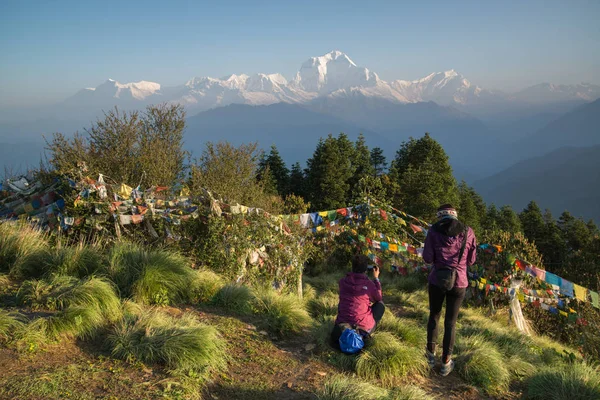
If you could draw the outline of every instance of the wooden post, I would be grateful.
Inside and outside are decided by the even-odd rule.
[[[301,300],[303,297],[303,288],[302,279],[303,273],[302,275],[302,270],[300,270],[298,282],[298,286],[297,291],[298,289],[298,296]]]

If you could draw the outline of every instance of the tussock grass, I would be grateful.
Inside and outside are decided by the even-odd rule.
[[[307,276],[303,278],[305,282],[321,293],[329,291],[337,293],[339,284],[339,280],[346,274],[340,273],[329,273],[327,274],[323,274],[313,277]]]
[[[317,297],[319,295],[318,294],[315,288],[311,285],[307,283],[303,283],[303,300],[307,301],[307,302]]]
[[[545,368],[531,376],[526,382],[527,390],[524,397],[527,399],[560,400],[564,399],[575,400],[585,400],[600,399],[600,368],[591,366],[581,363],[575,363],[573,364],[565,365],[560,368]]]
[[[460,355],[456,361],[458,372],[467,382],[481,388],[490,395],[500,394],[508,389],[511,377],[507,365],[507,360],[493,343],[486,340],[484,336],[480,335],[475,335],[465,338],[460,338],[461,345],[457,346],[460,351]]]
[[[398,318],[387,308],[385,313],[377,327],[377,330],[389,332],[395,335],[408,345],[424,349],[426,344],[426,330],[424,326],[420,326],[413,320],[405,318]]]
[[[105,261],[102,251],[96,245],[86,245],[80,244],[76,246],[61,246],[56,248],[49,252],[49,257],[44,263],[44,273],[49,274],[67,275],[82,278],[95,274],[103,268]]]
[[[129,361],[139,361],[152,364],[162,364],[170,370],[175,372],[192,371],[203,374],[206,379],[213,372],[225,367],[225,343],[214,327],[200,323],[190,314],[178,319],[154,309],[144,311],[137,315],[131,314],[125,316],[114,328],[107,338],[107,342],[111,350],[113,356]]]
[[[388,399],[389,394],[388,390],[376,386],[369,383],[363,382],[356,378],[343,375],[339,375],[331,378],[326,381],[322,390],[317,394],[318,400],[384,400]]]
[[[407,293],[411,293],[425,288],[427,283],[425,277],[420,274],[410,274],[406,276],[395,274],[394,275],[390,283],[394,288],[402,292]]]
[[[80,338],[88,338],[94,336],[97,330],[120,319],[122,315],[121,304],[111,283],[104,279],[98,278],[91,278],[82,282],[63,294],[59,302],[63,309],[48,319],[48,335],[54,337],[65,335]]]
[[[319,318],[312,328],[312,337],[316,340],[317,348],[323,351],[331,350],[330,340],[332,331],[334,327],[335,321],[335,316],[326,316]]]
[[[248,314],[252,312],[252,301],[254,297],[251,289],[246,286],[233,284],[229,284],[222,287],[215,295],[212,300],[213,304],[234,312],[241,314]]]
[[[314,318],[318,318],[326,316],[335,316],[337,315],[339,299],[337,295],[331,292],[326,292],[307,301],[307,306],[310,313]]]
[[[194,303],[208,303],[225,284],[221,276],[211,271],[204,270],[202,271],[194,271],[193,278],[190,284],[191,286],[191,301]]]
[[[127,242],[119,242],[112,247],[108,255],[107,273],[119,289],[123,297],[132,297],[137,303],[167,305],[189,300],[190,296],[190,283],[194,278],[194,272],[189,266],[186,258],[174,252],[163,250],[147,250],[140,245]]]
[[[63,302],[65,293],[71,291],[79,282],[76,278],[68,276],[55,276],[45,279],[36,279],[23,282],[17,293],[16,297],[19,304],[28,306],[34,310],[56,310],[64,308]]]
[[[43,262],[47,258],[49,245],[46,235],[38,229],[32,228],[29,224],[24,224],[8,222],[0,222],[0,270],[9,273],[11,277],[18,279],[25,279],[33,277],[37,277],[41,275]]]
[[[423,355],[423,350],[408,346],[400,342],[395,336],[388,332],[377,332],[373,336],[371,342],[359,356],[356,363],[356,371],[358,375],[366,379],[379,379],[386,385],[391,385],[399,378],[409,375],[423,375],[427,372],[428,366]]]
[[[427,394],[424,390],[416,386],[412,385],[405,385],[392,390],[390,394],[387,399],[390,400],[431,400],[434,398]]]
[[[310,316],[305,308],[304,304],[298,297],[288,294],[287,295],[279,294],[272,290],[263,290],[255,292],[253,303],[254,312],[260,316],[267,330],[279,336],[287,336],[293,334],[297,334],[308,328],[312,321]]]
[[[14,313],[0,308],[0,343],[4,343],[10,340],[14,336],[14,332],[19,330],[23,328],[25,324],[23,316],[18,313]]]

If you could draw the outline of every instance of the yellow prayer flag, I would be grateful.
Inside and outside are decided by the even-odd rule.
[[[559,310],[560,315],[565,316],[563,317],[568,317],[568,315],[565,311]]]
[[[407,225],[405,220],[401,218],[399,218],[397,219],[398,223],[399,223],[404,226],[406,226]]]
[[[583,287],[576,284],[573,284],[574,288],[575,296],[578,300],[585,301],[587,301],[587,289]]]
[[[485,285],[481,282],[479,282],[478,288],[480,289],[478,290],[483,290],[484,286]]]
[[[327,211],[321,211],[317,213],[319,214],[319,216],[323,217],[327,217],[328,213]]]
[[[117,193],[117,194],[123,198],[127,199],[131,197],[131,194],[133,189],[127,185],[123,183],[119,186]]]
[[[524,294],[523,293],[519,291],[517,294],[517,296],[518,300],[522,302],[523,301],[525,300]]]
[[[389,250],[393,252],[398,252],[398,245],[396,244],[389,244]]]
[[[486,284],[487,282],[488,281],[484,278],[480,278],[480,282],[483,284]]]

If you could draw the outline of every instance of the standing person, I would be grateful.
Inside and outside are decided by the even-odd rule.
[[[445,315],[441,375],[446,377],[454,368],[454,362],[451,357],[455,339],[455,323],[468,286],[467,268],[476,262],[476,238],[472,229],[458,220],[455,208],[449,204],[444,204],[438,208],[437,214],[438,220],[427,233],[423,254],[424,261],[433,266],[428,279],[428,285],[430,313],[427,328],[427,343],[426,354],[430,367],[435,367],[435,354],[439,320],[443,303],[446,299],[446,311]]]
[[[373,273],[373,280],[368,279],[367,272],[371,261],[366,255],[355,255],[352,259],[352,272],[348,272],[346,276],[339,281],[339,299],[338,312],[334,328],[331,335],[332,345],[339,347],[339,339],[347,325],[357,330],[366,336],[372,332],[384,314],[385,307],[382,301],[382,292],[379,277],[380,270],[375,264],[372,269]]]

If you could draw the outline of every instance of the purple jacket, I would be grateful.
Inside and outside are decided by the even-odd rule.
[[[346,323],[352,325],[356,325],[367,331],[372,330],[375,326],[375,321],[372,314],[371,307],[371,303],[377,302],[382,300],[381,284],[377,281],[372,281],[363,273],[348,272],[346,276],[339,281],[339,298],[338,313],[335,324]]]
[[[476,238],[473,230],[469,227],[467,233],[467,241],[463,255],[458,265],[458,258],[464,235],[464,224],[454,219],[447,218],[441,220],[434,224],[428,232],[425,243],[423,254],[424,261],[428,264],[434,264],[427,281],[432,284],[436,285],[435,270],[438,268],[449,266],[457,269],[458,273],[457,276],[456,287],[465,289],[468,285],[467,268],[475,263],[476,259]]]

